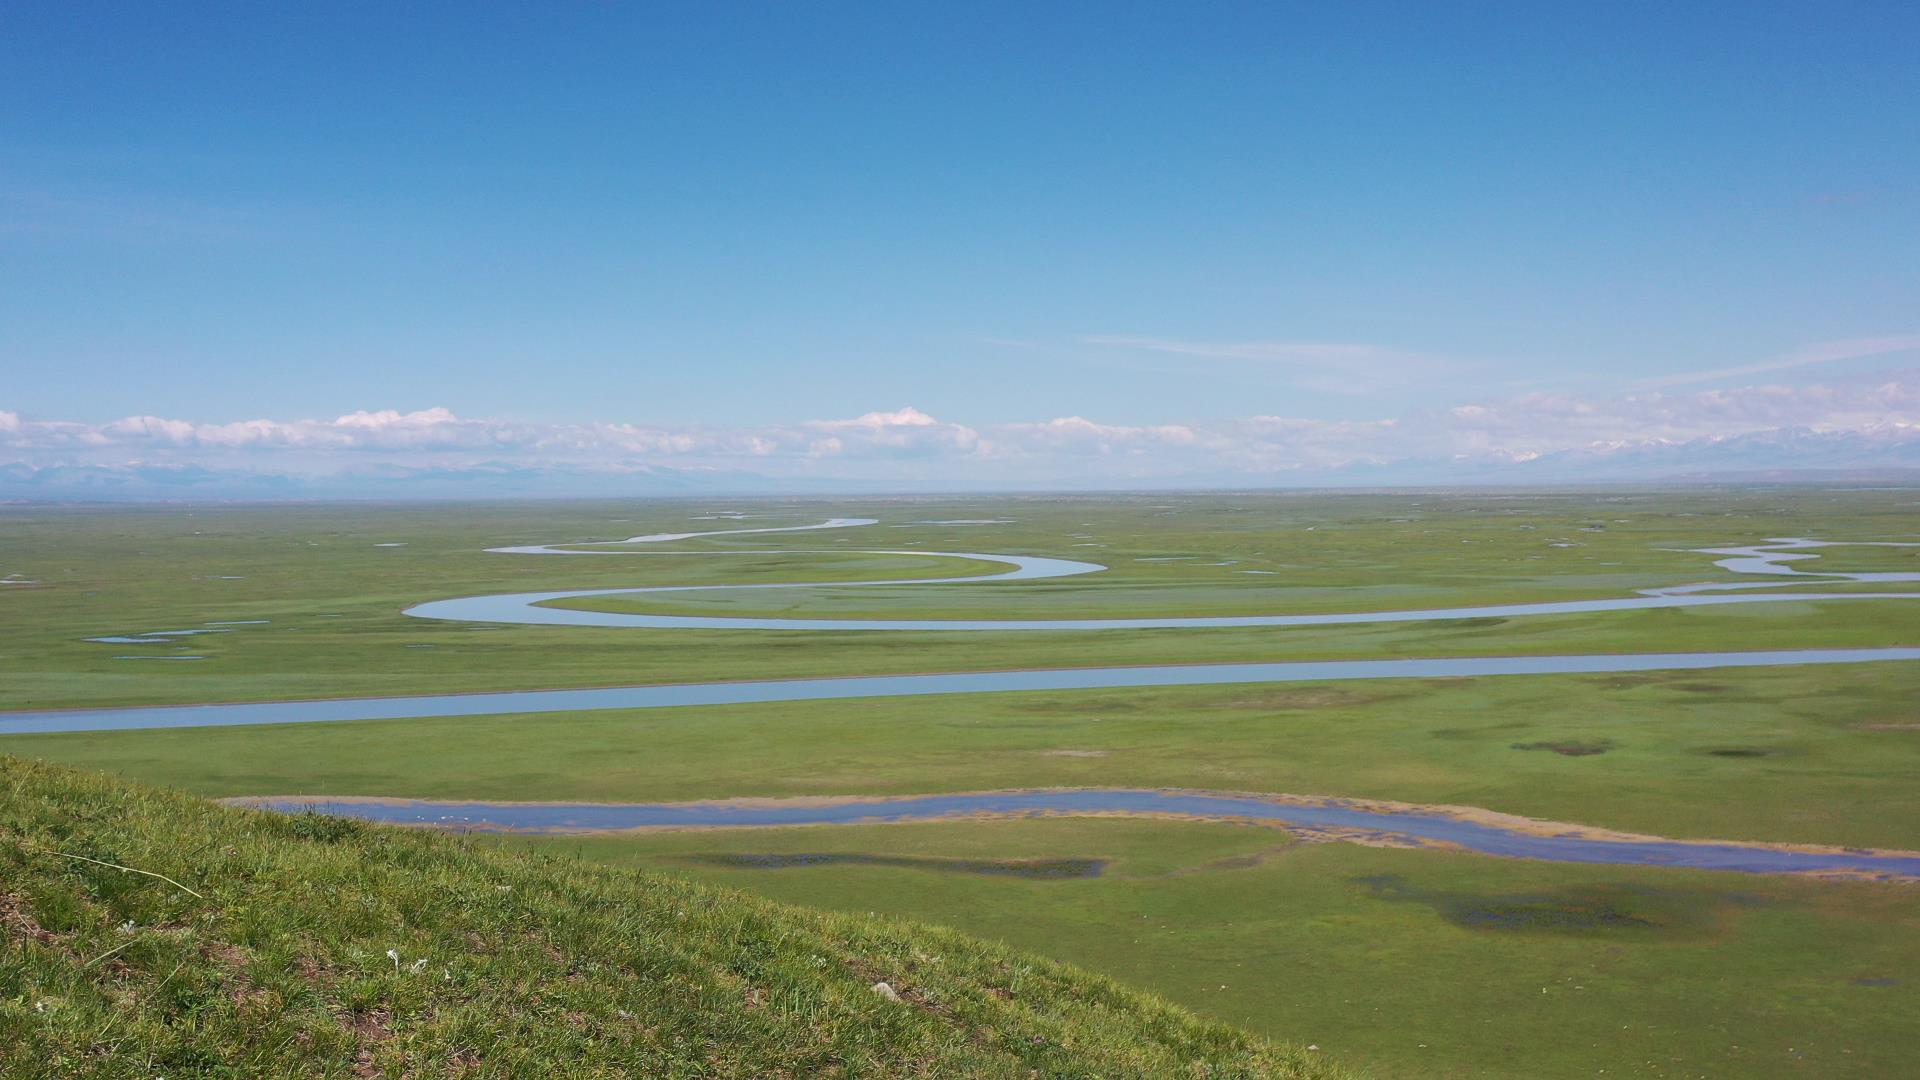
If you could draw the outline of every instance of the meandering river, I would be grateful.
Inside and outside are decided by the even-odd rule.
[[[0,735],[15,734],[566,712],[927,695],[1276,682],[1597,673],[1920,660],[1920,647],[1323,661],[1078,668],[839,678],[725,681],[708,683],[0,713]],[[572,610],[540,606],[554,599],[650,593],[819,587],[819,582],[548,591],[429,601],[406,610],[416,617],[492,623],[685,629],[813,630],[1094,630],[1140,628],[1289,626],[1519,616],[1806,600],[1895,601],[1920,599],[1920,593],[1718,593],[1739,583],[1679,585],[1624,598],[1380,612],[1128,619],[964,620],[734,618],[647,615]],[[1091,562],[1025,555],[878,550],[852,553],[977,559],[1009,566],[1002,574],[832,583],[833,587],[972,584],[991,581],[1036,580],[1095,573],[1107,568]],[[712,553],[633,551],[630,547],[710,536],[852,528],[875,524],[875,518],[838,518],[811,525],[642,535],[616,542],[621,551],[541,545],[488,549],[505,554],[556,556],[697,555]],[[1760,545],[1702,550],[1726,569],[1743,574],[1809,576],[1786,563],[1814,557],[1807,549],[1834,546],[1833,542],[1780,537]],[[1832,581],[1920,581],[1920,574],[1832,574]],[[1794,582],[1769,581],[1748,587],[1769,588]]]
[[[1735,589],[1773,589],[1797,582],[1707,583],[1647,589],[1632,597],[1391,611],[1314,613],[1237,616],[1185,616],[1108,619],[828,619],[666,615],[583,610],[546,606],[555,601],[648,594],[861,586],[958,585],[1078,576],[1107,570],[1102,563],[1024,555],[889,550],[839,551],[837,554],[912,555],[982,560],[1012,567],[1003,573],[954,577],[838,582],[759,583],[746,585],[659,586],[507,593],[432,601],[405,609],[408,616],[469,622],[659,629],[822,631],[1082,631],[1141,629],[1284,627],[1595,613],[1671,608],[1812,601],[1879,601],[1920,599],[1920,593],[1776,592],[1728,593]],[[1811,575],[1785,565],[1787,561],[1816,557],[1804,549],[1837,546],[1835,542],[1780,537],[1751,547],[1701,549],[1701,553],[1725,555],[1715,564],[1735,573],[1811,577],[1836,582],[1917,582],[1920,573],[1840,573]],[[514,554],[633,556],[691,555],[707,553],[585,549],[544,545],[489,549]],[[843,528],[874,523],[872,519],[834,519],[824,523],[785,530],[727,530],[723,533]],[[690,534],[657,534],[616,542],[627,545],[686,539]],[[1872,545],[1910,547],[1920,544],[1887,543]],[[754,554],[799,554],[816,552],[758,552]]]
[[[960,815],[1127,814],[1265,821],[1300,829],[1373,832],[1407,843],[1554,861],[1664,865],[1757,872],[1843,874],[1920,881],[1920,854],[1672,840],[1561,827],[1551,830],[1503,816],[1348,802],[1185,792],[1085,789],[860,799],[682,804],[523,804],[304,797],[239,799],[249,805],[288,810],[311,808],[384,822],[537,832],[926,820]],[[841,678],[730,681],[692,684],[0,713],[0,735],[638,709],[902,696],[1280,682],[1621,672],[1916,661],[1920,647],[1283,662],[1083,668]],[[522,592],[431,601],[407,609],[407,615],[430,619],[561,626],[799,631],[1039,631],[1331,625],[1581,613],[1801,601],[1909,601],[1920,593],[1781,591],[1802,584],[1793,580],[1683,584],[1616,598],[1397,611],[1111,619],[831,619],[676,616],[575,610],[545,606],[559,599],[698,591],[959,584],[1056,578],[1102,572],[1098,563],[1029,555],[876,550],[856,553],[977,559],[1009,567],[1000,574],[830,583],[804,582]],[[1920,573],[1809,573],[1790,565],[1835,542],[1779,537],[1747,547],[1699,549],[1732,573],[1853,583],[1920,582]],[[644,535],[597,547],[538,545],[489,549],[514,556],[696,555],[721,553],[634,551],[633,546],[724,535],[850,528],[874,524],[874,519],[838,518],[812,525]]]

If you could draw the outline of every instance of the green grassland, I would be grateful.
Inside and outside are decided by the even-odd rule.
[[[0,700],[9,708],[315,697],[900,672],[1294,659],[1762,649],[1920,644],[1920,601],[1851,601],[1332,627],[1029,633],[827,633],[472,626],[406,618],[399,609],[424,600],[503,591],[819,580],[822,588],[592,599],[592,606],[661,612],[906,617],[1113,617],[1429,607],[1602,597],[1694,581],[1753,582],[1683,550],[1799,535],[1841,540],[1920,539],[1915,492],[1756,489],[1649,493],[1286,495],[473,506],[0,510],[0,570],[42,583],[0,590]],[[928,919],[1077,963],[1233,1023],[1393,1076],[1877,1076],[1897,1074],[1916,1039],[1920,906],[1911,887],[1630,868],[1555,865],[1442,853],[1293,844],[1277,829],[1133,820],[1043,820],[486,841],[651,868],[828,909]],[[4,737],[0,749],[207,794],[344,794],[519,800],[661,801],[741,796],[881,795],[1049,786],[1181,787],[1448,803],[1676,837],[1920,848],[1920,664],[1005,694],[243,728]],[[880,517],[870,528],[683,541],[666,550],[738,552],[722,558],[510,556],[484,547],[614,539],[646,532],[802,524],[835,516]],[[1051,581],[834,589],[831,582],[994,572],[947,558],[856,554],[866,548],[1021,553],[1100,561],[1109,572]],[[1046,881],[951,871],[951,859],[1111,858],[1102,878]],[[859,853],[909,862],[752,871],[694,856],[788,851]],[[1915,569],[1920,548],[1836,548],[1797,566],[1857,571]],[[269,619],[165,646],[104,645],[83,637]],[[177,651],[206,660],[141,664],[111,657]],[[689,520],[728,507],[766,515],[739,522]],[[974,517],[1011,522],[966,528],[913,523]]]
[[[1920,671],[1908,664],[1746,670],[972,695],[535,715],[19,736],[4,739],[8,751],[95,767],[207,794],[341,794],[512,800],[675,801],[743,796],[889,795],[1057,786],[1173,787],[1375,798],[1479,806],[1528,816],[1670,836],[1906,848],[1920,847],[1920,711]],[[1574,756],[1526,747],[1565,742],[1596,744],[1605,752]]]
[[[0,588],[0,695],[16,708],[241,700],[843,674],[1329,657],[1740,648],[1782,626],[1803,646],[1920,641],[1920,603],[1765,605],[1766,615],[1663,611],[1462,625],[1063,633],[639,632],[623,629],[477,626],[400,617],[400,609],[423,600],[506,591],[880,578],[991,571],[990,565],[838,554],[833,548],[980,550],[1094,559],[1111,567],[1102,574],[1044,581],[864,589],[654,595],[634,602],[660,612],[891,614],[907,617],[1193,615],[1421,607],[1629,595],[1632,589],[1708,580],[1745,581],[1682,549],[1801,534],[1848,539],[1892,539],[1915,532],[1911,500],[1899,495],[1763,493],[1554,496],[1164,496],[1101,500],[889,501],[754,508],[769,515],[743,522],[695,520],[710,504],[520,504],[434,508],[346,507],[80,510],[0,509],[0,569],[42,584]],[[568,557],[487,554],[490,546],[619,538],[641,532],[805,523],[865,513],[882,524],[849,530],[733,537],[665,546],[671,550],[826,550],[832,555]],[[182,650],[89,643],[84,638],[261,618],[269,622],[181,640]],[[1847,548],[1812,561],[1868,570],[1916,563],[1910,549]],[[1000,517],[1013,524],[975,527],[914,526],[912,521]],[[140,664],[113,658],[176,651],[208,660]],[[1139,562],[1186,553],[1187,562]]]
[[[1906,1075],[1920,1030],[1920,915],[1907,888],[1699,872],[1559,865],[1445,853],[1286,843],[1285,834],[1263,827],[1100,818],[660,833],[643,836],[514,839],[508,845],[666,871],[845,912],[885,911],[941,923],[1093,968],[1254,1031],[1313,1045],[1383,1076],[1517,1077],[1630,1076],[1882,1077]],[[1109,859],[1096,879],[1036,880],[951,869],[954,860]],[[713,865],[726,853],[854,853],[922,860],[919,866],[834,865],[759,870]]]
[[[1085,972],[949,932],[882,918],[816,913],[653,874],[507,852],[442,837],[325,818],[282,818],[0,757],[0,1074],[12,1077],[306,1077],[443,1076],[610,1077],[939,1076],[1338,1077],[1307,1052],[1277,1048]],[[891,1001],[871,988],[882,980],[900,997]]]

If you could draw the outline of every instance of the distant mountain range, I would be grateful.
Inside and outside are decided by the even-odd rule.
[[[787,477],[728,470],[679,469],[638,464],[601,468],[492,461],[420,468],[386,464],[315,474],[167,464],[89,465],[0,464],[0,499],[11,501],[123,501],[509,498],[728,494],[755,495],[940,491],[1384,486],[1388,485],[1524,485],[1689,482],[1855,482],[1920,484],[1920,425],[1894,423],[1847,431],[1784,428],[1727,437],[1606,443],[1539,454],[1500,452],[1445,458],[1426,458],[1258,473],[1214,471],[1164,474],[1149,478],[1076,477],[1037,466],[1011,478],[1004,474],[975,474],[958,462],[947,472],[904,480],[867,477]]]
[[[773,491],[777,485],[748,474],[642,467],[607,470],[484,462],[466,466],[415,468],[383,464],[328,474],[302,474],[210,468],[194,465],[58,466],[0,465],[0,500],[68,501],[274,500],[535,497],[567,497],[601,495],[658,495]]]
[[[1874,428],[1839,432],[1822,432],[1805,429],[1778,429],[1735,436],[1703,438],[1688,441],[1611,445],[1563,451],[1521,463],[1521,467],[1542,471],[1615,475],[1783,472],[1849,470],[1920,469],[1920,426],[1890,424]]]
[[[1357,478],[1366,473],[1368,482],[1523,484],[1623,481],[1658,482],[1729,480],[1823,480],[1845,475],[1888,477],[1909,474],[1908,479],[1920,480],[1920,425],[1889,424],[1867,429],[1833,432],[1786,428],[1724,437],[1603,443],[1535,455],[1493,454],[1445,459],[1413,459],[1333,471]]]

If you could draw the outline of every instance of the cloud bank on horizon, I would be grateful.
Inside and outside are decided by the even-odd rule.
[[[631,422],[551,423],[462,416],[447,408],[360,410],[330,419],[254,419],[230,422],[138,415],[94,424],[0,411],[0,497],[185,495],[568,494],[703,491],[949,490],[1523,482],[1600,479],[1670,479],[1709,474],[1830,470],[1920,469],[1920,370],[1892,370],[1800,383],[1768,381],[1714,389],[1677,388],[1683,380],[1608,397],[1536,392],[1380,417],[1344,420],[1257,414],[1213,420],[1118,425],[1076,415],[977,426],[910,407],[762,426],[664,425]],[[1803,352],[1827,358],[1843,349],[1811,347]]]

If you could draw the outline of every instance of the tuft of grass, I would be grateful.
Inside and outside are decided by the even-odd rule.
[[[318,816],[277,817],[7,756],[0,760],[0,1075],[84,1077],[732,1077],[736,1076],[1273,1077],[1333,1080],[1350,1074],[1308,1052],[1275,1046],[1099,976],[945,930],[873,917],[809,911],[677,878]]]

